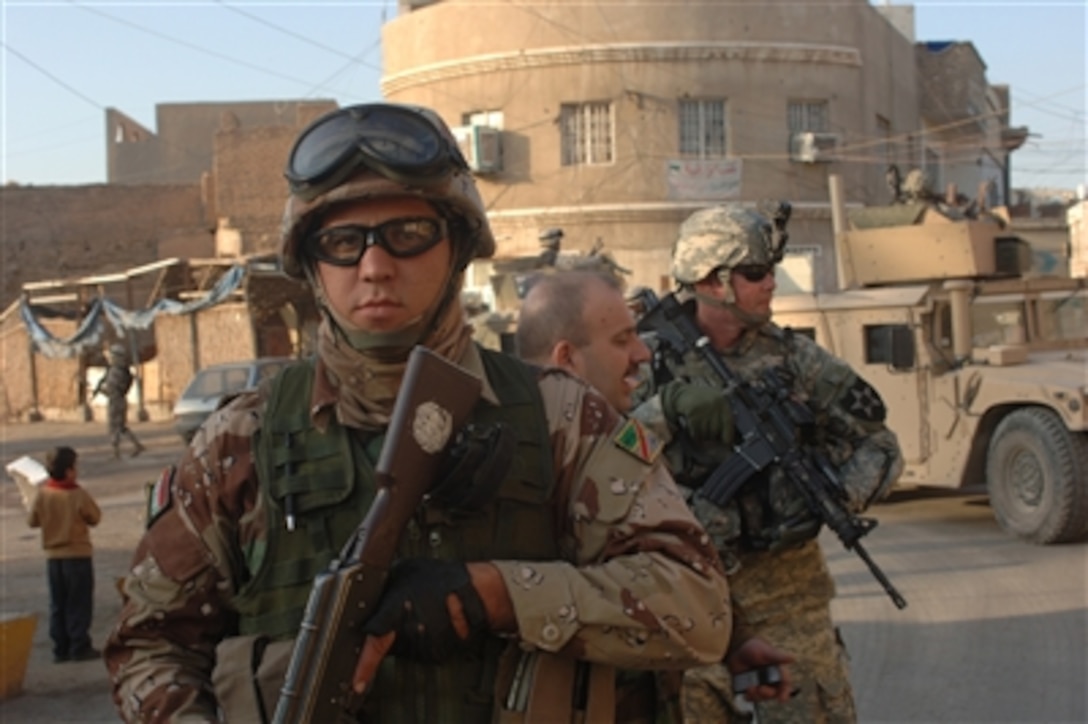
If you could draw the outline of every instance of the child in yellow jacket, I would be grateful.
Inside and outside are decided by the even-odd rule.
[[[89,527],[97,525],[101,518],[101,511],[91,495],[77,483],[77,453],[70,447],[60,446],[49,452],[45,465],[51,478],[41,485],[28,514],[28,526],[41,529],[42,544],[47,560],[47,572],[50,595],[50,611],[49,628],[55,662],[92,660],[101,657],[100,652],[93,647],[89,633],[93,614],[94,575]]]

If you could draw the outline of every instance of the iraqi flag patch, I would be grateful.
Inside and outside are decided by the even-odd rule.
[[[652,464],[660,454],[663,446],[662,441],[637,421],[629,418],[614,436],[613,441],[618,447],[633,455],[647,464]]]
[[[172,500],[172,485],[175,468],[172,466],[164,469],[158,481],[148,486],[147,494],[146,527],[150,528],[154,521],[164,513],[170,507]]]

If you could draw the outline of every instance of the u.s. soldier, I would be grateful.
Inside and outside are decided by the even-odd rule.
[[[124,584],[125,605],[105,651],[117,707],[125,720],[257,721],[272,712],[314,575],[323,570],[364,515],[375,493],[374,466],[412,347],[419,343],[480,377],[484,392],[469,418],[475,429],[515,431],[511,464],[482,472],[455,465],[403,532],[385,593],[369,620],[352,687],[366,695],[362,713],[368,721],[442,722],[539,720],[541,706],[560,720],[575,720],[594,698],[611,696],[607,666],[674,669],[722,660],[732,623],[727,584],[712,544],[683,501],[643,426],[620,417],[597,393],[561,370],[542,371],[473,344],[459,295],[468,262],[493,254],[495,244],[478,191],[446,125],[429,109],[377,103],[338,109],[301,132],[286,168],[290,191],[281,241],[284,271],[311,284],[322,314],[315,362],[299,362],[258,392],[242,394],[204,425],[176,467],[166,473],[151,493],[148,525]],[[605,671],[605,675],[558,677],[579,689],[523,698],[495,688],[510,654],[517,659],[572,669]],[[531,692],[533,676],[512,679]]]
[[[122,343],[113,343],[109,349],[109,362],[106,373],[99,381],[92,393],[92,398],[103,393],[107,398],[108,429],[115,459],[120,457],[122,437],[126,437],[133,445],[131,457],[139,455],[145,448],[127,424],[127,395],[134,379],[129,366],[127,350]]]
[[[843,484],[852,512],[859,512],[888,492],[903,467],[896,436],[885,426],[885,408],[878,393],[846,364],[804,336],[779,327],[770,321],[776,266],[782,257],[788,206],[779,205],[777,221],[740,204],[727,204],[696,211],[682,225],[673,251],[672,275],[686,298],[685,310],[727,367],[743,379],[758,384],[770,369],[788,386],[788,393],[814,411],[818,439],[810,442],[824,450]],[[854,722],[856,717],[844,646],[831,619],[830,603],[836,591],[816,536],[821,527],[795,485],[774,469],[768,477],[752,479],[722,508],[695,494],[691,506],[714,540],[729,573],[731,590],[753,632],[797,656],[791,670],[797,697],[755,703],[759,723]],[[719,463],[733,453],[733,417],[722,391],[722,381],[694,351],[667,370],[656,370],[634,414],[669,440],[667,454],[673,475],[686,491],[696,491]],[[731,716],[733,696],[728,673],[721,665],[685,671],[683,694],[685,715],[695,721],[719,721]],[[660,342],[651,335],[647,340],[656,351]]]

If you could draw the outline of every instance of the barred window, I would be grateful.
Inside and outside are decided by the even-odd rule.
[[[827,101],[789,101],[788,106],[788,116],[789,130],[791,134],[806,132],[830,132],[830,122],[829,105]]]
[[[614,154],[613,147],[613,115],[611,102],[591,102],[580,104],[565,104],[561,105],[560,120],[562,166],[612,163]]]
[[[694,158],[721,158],[726,156],[726,132],[725,99],[704,99],[702,100],[680,100],[679,105],[679,122],[680,136],[679,151],[682,156]]]

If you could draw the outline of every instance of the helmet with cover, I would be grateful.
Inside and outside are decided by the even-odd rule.
[[[541,231],[538,235],[538,240],[542,248],[558,250],[560,246],[564,233],[562,229],[557,227],[551,227]]]
[[[449,128],[433,110],[416,106],[386,103],[374,103],[341,108],[317,119],[300,134],[291,151],[285,173],[291,192],[286,205],[281,232],[280,256],[285,273],[296,278],[306,278],[305,240],[317,229],[325,212],[333,206],[352,201],[389,197],[419,197],[433,204],[448,224],[456,264],[463,269],[472,259],[490,257],[495,252],[495,243],[476,184]]]
[[[784,242],[784,238],[775,233],[775,228],[766,217],[754,210],[738,204],[726,204],[699,210],[687,218],[680,227],[678,238],[673,250],[671,274],[680,285],[690,286],[706,278],[714,271],[748,265],[769,266],[781,261]]]
[[[128,351],[125,345],[119,342],[111,343],[108,350],[111,360],[116,364],[122,364],[127,362],[128,355]]]

